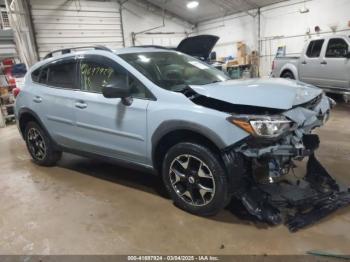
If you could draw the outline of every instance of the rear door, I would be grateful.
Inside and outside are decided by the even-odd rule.
[[[147,109],[149,102],[147,90],[138,80],[128,73],[126,69],[121,66],[115,61],[109,58],[98,55],[87,55],[82,58],[79,64],[80,68],[79,72],[81,85],[81,90],[79,98],[74,100],[74,105],[77,118],[77,126],[80,135],[79,142],[83,149],[92,153],[98,154],[138,163],[146,163]],[[102,86],[111,82],[131,85],[133,96],[133,101],[131,105],[127,106],[123,104],[120,98],[105,98],[102,94]]]
[[[346,58],[346,56],[349,50],[349,44],[344,38],[338,37],[329,39],[327,45],[321,64],[320,72],[321,76],[320,86],[330,88],[350,88],[350,59]]]
[[[76,134],[75,121],[75,115],[73,105],[74,98],[76,97],[79,86],[77,79],[77,62],[74,57],[70,57],[54,61],[46,66],[42,68],[39,78],[39,84],[40,91],[33,101],[40,106],[41,110],[40,111],[41,117],[44,121],[44,124],[54,139],[57,143],[64,146],[73,147]]]
[[[302,56],[299,61],[299,77],[301,81],[318,86],[322,83],[321,79],[323,78],[321,71],[322,65],[322,59],[321,55],[322,51],[325,47],[324,42],[326,41],[323,39],[314,40],[310,41],[306,51]]]

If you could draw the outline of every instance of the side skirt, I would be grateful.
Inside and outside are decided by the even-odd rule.
[[[78,155],[84,157],[95,159],[118,165],[128,168],[152,174],[157,175],[157,172],[152,166],[141,164],[134,162],[123,160],[108,156],[102,155],[97,154],[83,151],[66,147],[60,146],[59,145],[59,150],[63,151],[64,152],[73,154]]]

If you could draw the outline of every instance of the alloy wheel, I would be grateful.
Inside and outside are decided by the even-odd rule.
[[[30,128],[28,131],[27,138],[28,146],[30,151],[34,157],[38,160],[42,160],[45,158],[46,154],[46,147],[45,142],[40,132],[40,131],[35,128]]]
[[[208,167],[203,161],[196,157],[188,154],[184,154],[177,157],[171,162],[169,173],[171,185],[179,197],[186,202],[194,206],[203,206],[208,204],[213,198],[215,194],[215,181],[211,171]]]

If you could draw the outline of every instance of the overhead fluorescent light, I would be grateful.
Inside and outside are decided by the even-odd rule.
[[[193,9],[197,7],[198,7],[199,3],[198,1],[189,1],[186,6],[187,6],[188,9]]]

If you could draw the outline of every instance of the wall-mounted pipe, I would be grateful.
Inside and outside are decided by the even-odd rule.
[[[186,36],[187,32],[186,31],[184,32],[147,32],[144,34],[149,35],[173,35],[178,34],[176,35],[181,35],[185,34]]]
[[[121,27],[121,31],[122,37],[123,47],[127,46],[126,45],[125,40],[124,30],[123,17],[123,5],[129,0],[125,0],[123,1],[120,0],[118,1],[119,5],[119,12]]]
[[[313,36],[317,36],[327,34],[334,34],[342,32],[349,32],[350,30],[350,28],[344,28],[346,29],[341,29],[334,31],[322,31],[318,33],[302,34],[291,35],[283,36],[285,35],[279,36],[277,36],[265,37],[261,39],[262,43],[264,41],[268,41],[284,39],[293,38],[309,36],[309,37]]]
[[[132,37],[132,45],[135,46],[136,44],[136,37],[137,35],[146,33],[153,30],[165,27],[165,9],[163,5],[162,14],[162,24],[160,26],[156,26],[148,29],[137,32],[133,32],[131,33]]]

